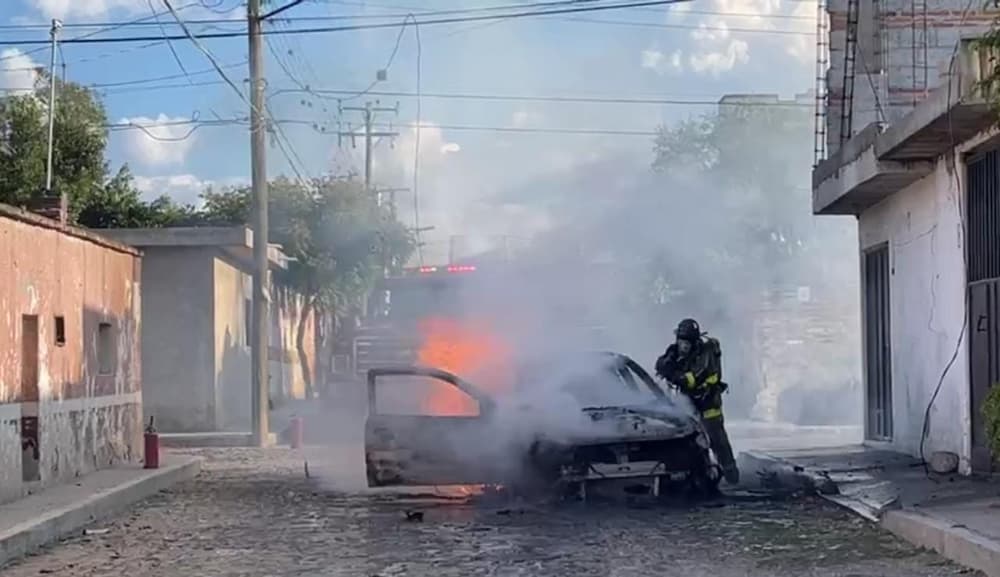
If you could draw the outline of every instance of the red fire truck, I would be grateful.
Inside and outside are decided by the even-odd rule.
[[[371,367],[390,365],[415,364],[421,343],[420,325],[430,319],[463,319],[466,300],[462,289],[483,278],[475,265],[451,265],[418,267],[405,270],[402,275],[386,278],[376,287],[368,301],[367,313],[354,335],[351,354],[354,374],[362,378]]]

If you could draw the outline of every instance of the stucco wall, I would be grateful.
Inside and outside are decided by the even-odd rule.
[[[159,430],[165,432],[199,432],[213,429],[215,425],[213,310],[213,252],[204,248],[150,247],[144,250],[143,269],[144,286],[143,303],[143,349],[144,411],[147,419],[153,416]]]
[[[965,276],[962,237],[957,179],[964,179],[964,168],[954,173],[941,159],[935,172],[862,214],[858,222],[861,251],[888,242],[891,268],[890,285],[894,437],[891,446],[915,455],[919,452],[925,410],[947,364],[953,354],[964,324]],[[963,339],[961,349],[943,384],[932,411],[926,451],[944,450],[959,453],[967,470],[970,451],[970,419],[967,339]]]
[[[20,497],[27,488],[59,483],[99,468],[142,459],[142,440],[139,344],[140,322],[140,286],[138,253],[92,234],[71,229],[0,206],[0,346],[0,501]],[[22,385],[23,315],[38,315],[37,398]],[[28,485],[22,478],[22,426],[24,417],[38,417],[38,480]],[[101,351],[98,336],[101,324],[109,325],[110,347]],[[56,316],[64,318],[64,342],[56,342]],[[99,357],[106,353],[108,371],[99,371]]]
[[[250,325],[245,302],[251,297],[250,277],[224,259],[217,257],[214,261],[214,346],[216,413],[216,425],[219,430],[234,431],[249,431],[251,426],[251,375],[250,352],[247,342]]]

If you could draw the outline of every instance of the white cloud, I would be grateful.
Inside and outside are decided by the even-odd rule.
[[[104,17],[113,12],[126,15],[141,13],[149,14],[150,5],[148,0],[28,0],[44,18],[70,18],[82,20]],[[225,2],[220,6],[210,9],[216,2],[193,3],[181,0],[172,2],[175,9],[189,18],[235,16],[241,14],[245,6],[244,2]],[[165,8],[160,0],[153,0],[153,6],[157,12],[163,12]]]
[[[731,70],[738,64],[746,63],[749,59],[749,45],[742,40],[730,39],[724,49],[713,51],[701,51],[691,54],[689,62],[692,69],[699,73],[707,73],[715,75]]]
[[[513,126],[520,128],[528,127],[532,125],[537,125],[541,123],[543,119],[542,113],[526,108],[520,108],[511,115],[511,122]]]
[[[200,205],[199,197],[209,186],[220,187],[246,184],[246,178],[231,178],[219,180],[202,179],[192,174],[178,174],[163,176],[134,176],[134,183],[148,201],[166,195],[178,203]]]
[[[136,12],[141,9],[149,10],[147,0],[31,0],[37,10],[47,17],[64,18],[72,17],[77,18],[90,18],[104,15],[114,10],[121,10],[129,13]]]
[[[647,69],[658,70],[664,58],[664,54],[658,50],[649,49],[641,52],[641,67]]]
[[[672,67],[677,70],[683,70],[683,56],[681,50],[676,50],[671,56],[670,62]]]
[[[785,47],[786,52],[800,62],[808,64],[814,62],[816,55],[815,36],[798,35],[792,37]],[[814,33],[816,29],[816,19],[817,15],[815,7],[809,3],[802,2],[797,4],[791,14],[797,17],[792,23],[791,29],[806,33]]]
[[[810,64],[815,57],[814,33],[816,28],[816,5],[807,2],[783,3],[779,0],[711,0],[710,7],[719,14],[689,20],[692,24],[697,23],[698,27],[690,33],[691,44],[687,49],[671,58],[671,65],[678,70],[686,64],[697,73],[719,75],[749,61],[751,51],[765,50],[769,52],[779,50],[801,64]],[[743,31],[777,31],[781,34],[743,36]],[[667,17],[668,21],[684,14],[690,17],[695,15],[688,13],[672,13]],[[739,30],[737,39],[733,37],[733,30]]]
[[[38,79],[37,65],[31,57],[14,48],[0,51],[0,88],[16,92],[30,92],[35,86]]]
[[[131,124],[142,128],[128,129],[126,137],[129,144],[128,153],[138,162],[147,166],[159,166],[183,163],[196,140],[196,133],[192,131],[193,125],[183,123],[188,119],[180,117],[174,118],[161,113],[156,119],[145,117],[124,118],[120,122],[124,124]]]

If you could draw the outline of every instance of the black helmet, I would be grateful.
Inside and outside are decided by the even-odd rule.
[[[675,331],[676,338],[691,341],[695,341],[701,338],[702,334],[699,324],[696,320],[689,318],[681,321],[678,325]]]

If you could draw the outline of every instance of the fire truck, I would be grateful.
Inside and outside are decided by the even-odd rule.
[[[419,326],[430,319],[460,319],[463,315],[463,289],[483,276],[476,265],[427,266],[405,269],[401,275],[383,279],[377,286],[368,300],[366,315],[354,334],[351,353],[353,372],[362,379],[369,369],[378,366],[416,364],[421,341]]]

